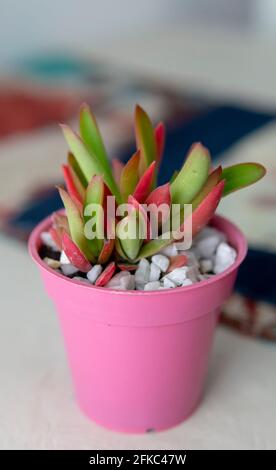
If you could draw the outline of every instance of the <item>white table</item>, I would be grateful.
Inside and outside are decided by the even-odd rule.
[[[53,306],[45,295],[37,270],[29,258],[24,245],[0,235],[0,257],[1,261],[0,278],[1,291],[0,304],[0,448],[18,449],[165,449],[226,448],[269,449],[276,448],[276,427],[275,398],[276,382],[275,365],[276,353],[275,346],[245,338],[219,327],[216,337],[204,399],[196,413],[180,426],[166,432],[135,436],[130,436],[108,431],[87,420],[78,409],[74,400],[63,347]],[[258,42],[255,48],[247,38],[244,44],[237,38],[230,43],[225,36],[215,39],[214,35],[169,32],[128,42],[121,45],[103,46],[96,51],[100,57],[108,57],[135,70],[164,77],[178,85],[190,83],[196,88],[223,93],[246,99],[253,98],[262,105],[267,106],[276,101],[275,79],[276,75],[275,55],[272,45]]]

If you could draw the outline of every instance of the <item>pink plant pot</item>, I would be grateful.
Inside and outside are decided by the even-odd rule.
[[[176,425],[184,420],[194,411],[200,400],[207,371],[208,362],[219,311],[222,304],[231,294],[239,266],[245,257],[247,249],[247,244],[245,238],[238,228],[226,219],[216,216],[211,223],[225,233],[229,241],[236,249],[238,254],[235,263],[226,271],[207,280],[191,286],[169,290],[147,292],[135,291],[119,291],[86,285],[80,282],[71,280],[49,268],[40,258],[38,251],[41,244],[40,233],[48,229],[51,222],[50,217],[41,222],[32,232],[29,242],[29,251],[40,270],[46,289],[56,306],[72,373],[76,396],[80,407],[89,418],[106,427],[125,432],[141,433],[151,430],[163,430]]]

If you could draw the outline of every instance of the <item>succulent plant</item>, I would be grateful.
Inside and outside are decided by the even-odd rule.
[[[65,214],[57,213],[53,215],[53,221],[50,233],[57,245],[65,252],[71,263],[83,272],[88,272],[94,264],[101,264],[105,267],[96,284],[104,286],[113,275],[117,266],[122,270],[133,270],[140,259],[156,254],[174,240],[176,232],[168,231],[165,238],[161,235],[161,221],[159,209],[162,208],[163,223],[172,222],[172,204],[178,204],[183,208],[185,204],[191,204],[192,214],[186,216],[185,209],[181,209],[178,230],[180,234],[188,220],[192,216],[192,235],[196,235],[209,221],[213,215],[222,197],[255,182],[264,176],[265,170],[262,165],[255,163],[243,163],[222,169],[221,166],[213,168],[208,150],[199,143],[193,144],[180,170],[174,174],[170,182],[161,186],[156,186],[158,170],[161,162],[165,140],[165,128],[162,122],[154,128],[147,114],[140,106],[136,106],[135,115],[135,131],[137,150],[124,166],[118,159],[110,162],[95,117],[86,103],[81,106],[79,120],[79,135],[65,125],[61,125],[69,150],[67,164],[63,166],[63,173],[67,191],[58,187],[65,209]],[[117,209],[122,203],[127,204],[127,216],[123,213],[110,216],[107,209],[108,199],[113,196]],[[153,218],[149,218],[145,205],[153,207]],[[152,238],[152,219],[157,226],[157,234]],[[129,237],[125,233],[130,233],[131,229],[135,236]],[[89,227],[94,234],[93,238],[89,236]],[[90,207],[99,208],[93,210],[89,212]]]

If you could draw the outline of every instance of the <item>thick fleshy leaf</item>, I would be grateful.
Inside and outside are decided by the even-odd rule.
[[[95,283],[95,286],[102,287],[104,287],[109,281],[113,276],[114,272],[115,272],[116,268],[115,262],[111,262],[104,270],[98,278]]]
[[[93,176],[86,190],[85,201],[85,205],[90,204],[98,204],[102,206],[104,197],[105,190],[103,177],[100,175],[97,175]]]
[[[54,212],[51,217],[53,225],[56,228],[60,228],[64,229],[69,235],[69,228],[68,219],[66,215],[59,212]]]
[[[207,195],[220,180],[221,179],[222,171],[222,167],[220,166],[214,170],[210,173],[205,184],[198,194],[197,195],[192,202],[193,210],[202,202]]]
[[[62,237],[65,231],[69,236],[70,231],[67,217],[65,214],[61,214],[57,212],[56,212],[52,214],[52,226],[49,231],[53,239],[61,251],[62,249]]]
[[[165,223],[170,213],[171,201],[170,186],[169,182],[163,185],[158,187],[151,192],[144,203],[148,206],[151,206],[151,216],[155,216],[158,220],[158,224],[159,226],[162,222]],[[162,212],[159,210],[158,212],[158,207],[160,210],[162,205]]]
[[[111,239],[115,238],[116,217],[116,211],[113,215],[112,211],[109,211],[107,201],[107,197],[105,192],[103,205],[104,213],[104,232],[105,236],[109,239]],[[115,206],[115,212],[116,210],[116,204]]]
[[[128,215],[119,221],[116,228],[116,235],[120,242],[123,251],[127,257],[127,258],[131,260],[135,259],[139,252],[141,246],[145,237],[145,233],[140,233],[143,229],[146,230],[143,226],[143,217],[139,217],[139,211],[134,209],[129,211]]]
[[[115,158],[113,158],[111,162],[113,175],[114,179],[118,186],[120,185],[121,174],[124,167],[124,164],[119,159]]]
[[[179,173],[171,185],[172,203],[187,204],[191,202],[202,188],[208,178],[210,163],[210,158],[208,150],[199,143],[192,145],[190,150],[183,166]]]
[[[118,263],[118,268],[122,271],[135,272],[138,267],[138,265],[136,264],[120,263]]]
[[[135,112],[135,130],[137,149],[139,149],[141,153],[140,166],[140,175],[142,175],[149,166],[156,158],[156,143],[154,133],[154,129],[147,113],[137,104]]]
[[[145,222],[147,218],[147,213],[145,209],[141,203],[132,195],[131,194],[128,198],[128,204],[134,208],[137,211],[141,214],[144,220]]]
[[[64,229],[62,229],[52,226],[49,230],[49,232],[52,238],[57,246],[60,250],[61,252],[62,248],[62,238],[64,231]]]
[[[166,205],[170,206],[171,202],[170,185],[171,184],[167,183],[163,185],[156,188],[150,193],[145,202],[147,205],[150,204],[155,204],[157,207],[162,204],[166,204]]]
[[[128,260],[128,258],[126,254],[125,254],[123,250],[119,239],[117,237],[115,240],[115,249],[117,257],[122,260]]]
[[[209,221],[214,214],[222,196],[225,182],[226,181],[222,180],[214,187],[189,217],[192,217],[192,236],[194,237],[203,227],[207,225]],[[188,223],[188,217],[180,227],[179,231],[185,234],[185,229]]]
[[[128,204],[134,208],[138,213],[140,218],[138,223],[142,224],[142,225],[141,229],[145,240],[149,240],[151,237],[151,232],[150,221],[147,215],[147,211],[145,209],[142,204],[141,204],[136,200],[134,196],[130,195],[128,198]],[[146,236],[144,235],[146,232]]]
[[[71,172],[68,165],[62,165],[62,167],[64,179],[66,186],[68,192],[73,201],[75,202],[81,212],[82,209],[83,201],[83,196],[84,194],[81,195],[78,190],[76,186]]]
[[[69,167],[73,170],[81,184],[85,189],[87,185],[87,181],[76,159],[72,153],[70,152],[68,152],[67,163]]]
[[[111,173],[106,171],[96,157],[96,156],[91,154],[77,134],[72,131],[69,127],[65,125],[61,125],[65,138],[71,151],[75,157],[86,179],[87,183],[91,181],[92,177],[95,175],[103,175],[105,182],[109,188],[116,198],[117,202],[120,203],[121,201],[121,196],[117,186]]]
[[[90,263],[78,247],[72,240],[66,232],[64,232],[62,239],[62,247],[66,255],[72,264],[82,272],[88,272],[91,268],[92,267]]]
[[[172,184],[176,178],[179,173],[179,171],[175,170],[172,175],[170,179],[170,184]]]
[[[151,191],[155,175],[155,171],[156,163],[154,160],[146,170],[140,179],[136,187],[133,195],[136,200],[141,203],[144,203]]]
[[[161,122],[155,127],[154,131],[154,135],[156,144],[156,161],[158,162],[158,166],[160,166],[160,162],[161,163],[165,145],[165,127],[163,122]]]
[[[250,185],[253,184],[262,178],[265,174],[266,170],[261,164],[248,162],[249,163],[242,163],[234,165],[229,167],[223,168],[222,173],[222,177],[225,181],[225,185],[224,189],[223,196],[225,196],[233,192]]]
[[[103,206],[105,190],[105,185],[102,176],[96,174],[91,180],[86,190],[85,200],[84,207],[84,220],[86,224],[93,218],[95,223],[91,229],[95,232],[96,236],[92,239],[88,239],[89,246],[95,255],[98,255],[101,251],[103,247],[104,239],[104,215]],[[95,209],[90,214],[89,207],[91,204],[95,205]],[[89,211],[89,215],[85,212],[88,210]],[[86,225],[86,226],[88,230],[88,225]]]
[[[91,154],[77,134],[74,132],[72,130],[69,126],[62,124],[61,127],[63,131],[64,136],[71,151],[75,157],[88,183],[94,175],[103,174],[103,169],[97,160],[95,156]]]
[[[83,184],[74,168],[68,161],[68,164],[67,164],[71,178],[75,187],[79,194],[82,202],[83,201],[84,201],[86,185],[87,184],[83,185]]]
[[[120,190],[124,201],[126,201],[129,195],[134,192],[138,182],[139,178],[139,168],[140,154],[139,150],[131,157],[123,168],[121,175],[120,182]]]
[[[63,202],[65,208],[69,226],[70,232],[71,237],[73,241],[87,258],[89,260],[93,262],[94,258],[93,254],[89,248],[87,241],[84,234],[84,222],[80,213],[77,207],[68,194],[63,188],[58,188],[60,196]]]
[[[110,239],[105,241],[101,251],[98,258],[98,263],[100,264],[104,264],[108,261],[111,256],[112,255],[115,244],[115,240],[114,239]]]
[[[135,261],[137,261],[143,258],[149,257],[152,256],[157,253],[163,248],[164,248],[172,243],[172,239],[171,234],[168,239],[163,239],[159,238],[151,240],[151,241],[144,245],[142,247]]]
[[[96,156],[99,161],[106,172],[111,173],[111,169],[109,161],[102,137],[99,130],[96,119],[89,107],[85,102],[80,109],[80,134],[84,143],[91,154]]]
[[[170,258],[170,264],[168,269],[167,272],[170,272],[177,268],[179,268],[187,265],[188,261],[188,259],[186,255],[177,255]]]

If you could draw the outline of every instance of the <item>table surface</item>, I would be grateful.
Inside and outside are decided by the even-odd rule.
[[[217,331],[204,398],[196,413],[181,425],[169,431],[136,436],[130,436],[105,430],[84,417],[75,403],[64,351],[53,306],[44,293],[37,269],[29,258],[25,246],[0,235],[0,257],[1,261],[0,278],[1,291],[0,302],[1,321],[0,334],[0,448],[9,449],[167,449],[211,449],[276,449],[276,428],[275,395],[276,385],[275,362],[276,355],[275,346],[245,338],[220,327]],[[112,49],[106,44],[95,51],[100,57],[109,59],[143,73],[163,77],[179,86],[189,83],[205,92],[230,95],[245,100],[253,100],[266,107],[276,104],[276,61],[272,45],[256,39],[255,46],[250,39],[233,38],[230,42],[224,34],[221,38],[213,34],[169,31],[114,45]]]

